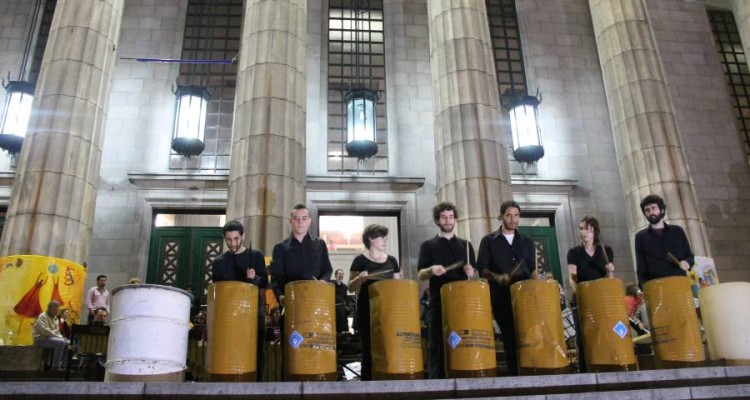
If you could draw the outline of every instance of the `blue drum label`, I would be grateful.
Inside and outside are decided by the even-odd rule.
[[[450,345],[452,349],[455,349],[457,345],[462,341],[461,337],[454,331],[452,331],[448,337],[447,340],[448,344]]]
[[[622,321],[618,321],[618,323],[613,327],[613,331],[622,339],[623,338],[628,334],[629,330],[626,326]]]
[[[289,344],[290,344],[292,348],[297,349],[304,339],[302,335],[298,332],[295,329],[290,336],[289,339]]]

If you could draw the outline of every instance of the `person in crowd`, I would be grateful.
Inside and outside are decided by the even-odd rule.
[[[386,251],[388,240],[388,228],[382,225],[372,224],[364,228],[362,238],[366,251],[354,258],[350,270],[349,289],[358,292],[357,299],[358,331],[361,343],[362,353],[361,376],[363,380],[372,380],[372,365],[370,323],[370,305],[368,289],[369,285],[380,279],[401,279],[400,267],[395,257],[388,255]]]
[[[52,300],[48,303],[46,311],[39,315],[33,325],[32,330],[32,334],[34,346],[53,349],[52,367],[59,369],[64,368],[64,356],[69,344],[68,340],[64,338],[60,331],[60,325],[58,317],[60,309],[60,303],[55,300]]]
[[[107,325],[107,319],[109,315],[109,313],[107,309],[103,307],[101,307],[94,310],[94,318],[92,322],[91,321],[91,325],[98,326],[103,326]]]
[[[445,379],[445,364],[442,325],[442,302],[440,290],[443,285],[451,282],[473,278],[475,274],[473,266],[475,262],[473,247],[469,242],[455,235],[455,229],[458,216],[458,211],[453,203],[443,202],[436,205],[433,209],[433,221],[439,229],[439,233],[434,237],[422,243],[419,254],[418,263],[418,279],[423,280],[429,280],[429,287],[428,326],[429,373],[431,379]],[[449,271],[445,269],[458,262],[462,263],[461,267]]]
[[[493,314],[501,330],[507,368],[510,375],[518,375],[520,371],[518,367],[514,319],[511,302],[510,287],[513,283],[534,277],[536,252],[533,240],[529,237],[518,232],[517,228],[520,220],[521,208],[517,202],[510,200],[501,204],[499,218],[502,224],[500,229],[483,237],[480,244],[477,262],[477,268],[480,275],[490,283],[490,291]]]
[[[107,275],[98,275],[95,286],[89,289],[87,293],[86,300],[89,312],[88,317],[88,323],[91,324],[94,320],[95,314],[95,310],[103,308],[109,313],[110,297],[110,292],[106,289]]]
[[[212,282],[231,281],[238,281],[252,284],[258,287],[258,307],[257,364],[257,380],[261,381],[265,364],[265,319],[265,301],[264,290],[269,285],[264,256],[260,251],[245,245],[246,239],[243,225],[238,221],[233,220],[226,223],[222,229],[223,235],[227,250],[213,259],[212,264]]]
[[[570,249],[567,254],[568,272],[568,279],[574,291],[572,299],[572,305],[577,308],[577,298],[575,290],[577,284],[606,277],[611,277],[615,269],[612,249],[601,242],[601,232],[599,222],[596,218],[590,215],[586,215],[579,221],[579,232],[581,244]],[[573,312],[574,324],[577,333],[576,341],[579,372],[586,372],[585,356],[578,314]]]
[[[337,333],[349,332],[347,309],[346,308],[346,301],[348,290],[347,284],[343,282],[344,276],[344,271],[341,269],[337,269],[335,273],[335,281],[332,282],[335,286],[336,326]]]
[[[70,340],[72,331],[72,328],[69,320],[70,316],[70,309],[66,308],[61,308],[58,315],[59,324],[59,328],[60,332],[64,338]]]
[[[650,194],[641,201],[640,208],[649,223],[648,227],[636,233],[635,239],[636,266],[638,278],[638,285],[642,288],[644,283],[652,279],[673,276],[685,276],[694,263],[694,257],[685,231],[680,226],[665,223],[664,219],[667,207],[663,199],[659,195]]]

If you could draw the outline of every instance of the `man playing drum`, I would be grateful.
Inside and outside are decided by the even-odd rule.
[[[250,283],[257,286],[261,295],[269,284],[263,255],[260,251],[244,246],[245,238],[243,225],[237,221],[228,221],[223,228],[223,236],[228,250],[213,259],[212,264],[212,282],[229,281],[238,281]],[[257,366],[257,381],[261,381],[265,359],[264,345],[265,339],[265,297],[260,295],[258,305]]]
[[[663,220],[665,215],[666,207],[664,200],[659,196],[651,194],[645,197],[640,204],[641,209],[649,223],[648,227],[636,233],[635,238],[636,262],[638,281],[640,288],[646,282],[653,279],[671,276],[684,276],[694,262],[694,256],[691,250],[686,234],[680,226],[667,224]]]
[[[429,378],[434,379],[445,379],[445,368],[442,324],[442,304],[440,290],[444,284],[474,277],[475,256],[473,247],[467,241],[456,236],[454,232],[458,211],[452,203],[443,202],[436,205],[433,209],[433,220],[440,230],[437,236],[422,243],[418,257],[419,280],[429,280],[429,293],[430,299],[427,317],[429,345]],[[457,262],[464,262],[463,267],[448,271],[445,268]],[[467,258],[467,248],[469,253]]]
[[[515,282],[531,278],[535,264],[535,245],[531,238],[518,232],[517,227],[520,219],[521,209],[516,201],[510,200],[502,203],[499,218],[503,224],[500,229],[485,236],[480,243],[477,266],[481,276],[490,282],[490,291],[493,314],[502,332],[507,367],[510,375],[519,375],[517,356],[514,320],[511,301],[510,286]]]

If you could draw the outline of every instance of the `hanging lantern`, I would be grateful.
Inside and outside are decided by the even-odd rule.
[[[7,92],[4,111],[0,133],[0,147],[12,154],[16,154],[20,152],[27,129],[31,114],[35,85],[24,81],[10,81],[4,86]]]
[[[519,162],[530,163],[536,162],[544,156],[539,120],[538,108],[540,101],[537,97],[531,96],[526,96],[511,103],[508,107],[512,134],[514,158]]]
[[[172,145],[172,149],[177,153],[185,157],[197,156],[201,154],[205,147],[204,141],[203,143],[208,102],[211,97],[210,92],[204,87],[189,85],[191,86],[179,86],[175,92],[176,98],[176,103],[175,120]]]
[[[355,87],[348,90],[344,97],[347,109],[347,137],[346,152],[351,156],[363,160],[371,157],[378,153],[378,149],[376,135],[377,130],[376,107],[378,96],[375,91],[362,87]]]

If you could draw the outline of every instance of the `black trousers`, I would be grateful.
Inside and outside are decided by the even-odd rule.
[[[445,379],[445,359],[443,337],[443,329],[442,314],[441,299],[439,298],[431,298],[427,314],[429,362],[429,379]]]
[[[498,323],[502,332],[503,344],[505,355],[507,368],[510,375],[519,375],[518,363],[517,359],[516,336],[509,284],[504,286],[493,282],[490,285],[490,290],[493,316]]]

